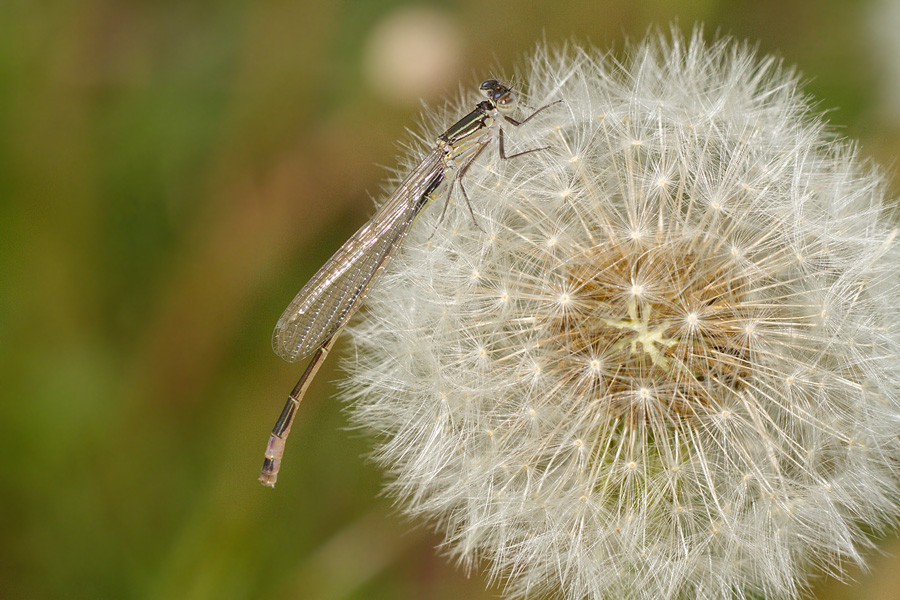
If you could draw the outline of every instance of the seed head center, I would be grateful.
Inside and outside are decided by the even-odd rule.
[[[614,328],[631,330],[634,334],[619,342],[620,346],[623,342],[629,344],[631,354],[638,354],[638,344],[642,351],[649,356],[653,364],[665,369],[668,367],[668,362],[661,352],[660,347],[671,347],[677,343],[677,339],[667,338],[663,335],[669,327],[669,322],[663,321],[654,328],[650,327],[650,317],[653,308],[649,305],[645,305],[640,317],[637,315],[637,299],[630,299],[628,306],[629,320],[603,319],[604,323]]]

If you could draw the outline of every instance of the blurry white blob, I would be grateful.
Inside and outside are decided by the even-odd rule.
[[[387,101],[396,104],[414,104],[421,98],[435,95],[450,83],[457,81],[463,46],[460,28],[446,13],[429,8],[414,7],[397,10],[376,24],[367,42],[363,59],[363,65],[365,76],[375,92]]]
[[[897,33],[900,22],[900,0],[879,0],[872,5],[868,22],[869,34],[862,37],[868,41],[868,50],[872,53],[878,69],[876,80],[881,87],[882,118],[900,124],[900,63],[897,59],[900,54],[900,38]]]

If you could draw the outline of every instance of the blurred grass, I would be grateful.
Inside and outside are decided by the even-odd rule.
[[[433,550],[440,540],[402,521],[379,492],[381,474],[362,458],[371,441],[343,429],[346,423],[330,382],[339,376],[330,360],[301,409],[277,490],[259,487],[256,476],[268,431],[301,367],[282,363],[268,348],[273,321],[306,279],[370,213],[371,201],[397,154],[396,142],[414,122],[415,107],[391,104],[374,92],[364,75],[369,39],[380,23],[409,2],[164,2],[8,0],[0,5],[0,544],[0,598],[495,598],[477,573],[468,579]],[[431,100],[506,69],[537,40],[577,39],[620,48],[624,37],[639,38],[650,24],[706,22],[707,29],[759,41],[762,52],[776,52],[813,79],[807,87],[829,109],[832,122],[882,163],[895,163],[899,120],[879,111],[882,72],[867,27],[878,15],[879,3],[829,1],[621,0],[600,3],[539,1],[521,7],[497,0],[438,4],[462,43],[461,69],[432,90]],[[900,598],[894,579],[900,563],[892,556],[878,560],[876,572],[850,587],[824,579],[815,590],[820,598]]]

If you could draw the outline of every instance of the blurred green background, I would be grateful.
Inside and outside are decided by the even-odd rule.
[[[6,0],[0,4],[0,540],[0,598],[321,599],[448,599],[497,597],[478,572],[467,576],[443,559],[428,528],[404,522],[380,492],[381,474],[363,458],[372,441],[350,430],[334,394],[335,360],[328,361],[301,409],[277,489],[263,489],[256,480],[268,432],[303,366],[285,364],[270,351],[270,331],[285,305],[326,258],[371,214],[371,203],[419,111],[417,101],[472,88],[487,76],[509,74],[516,60],[538,41],[588,40],[603,48],[641,37],[649,25],[705,23],[710,36],[717,30],[753,40],[801,69],[835,128],[862,141],[863,153],[888,166],[896,164],[900,123],[900,2],[826,0],[540,1],[519,4],[504,0],[415,3],[388,1],[151,2]],[[900,598],[900,545],[894,535],[878,541],[888,554],[873,556],[873,571],[847,586],[822,577],[813,591],[818,598]]]

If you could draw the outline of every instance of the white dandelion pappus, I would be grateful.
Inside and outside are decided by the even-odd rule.
[[[367,302],[367,315],[350,327],[355,350],[346,361],[355,422],[382,437],[376,458],[390,473],[389,489],[409,514],[425,516],[446,535],[446,549],[468,567],[485,558],[511,597],[612,598],[798,598],[816,570],[839,574],[869,545],[863,531],[893,525],[900,496],[900,256],[879,173],[827,129],[799,90],[796,74],[728,39],[706,45],[697,31],[690,40],[658,34],[633,47],[621,62],[577,45],[555,52],[539,48],[517,84],[533,107],[564,97],[565,106],[515,138],[516,147],[551,147],[510,162],[483,156],[468,170],[466,184],[481,232],[465,210],[450,210],[438,228],[439,211],[429,211]]]

